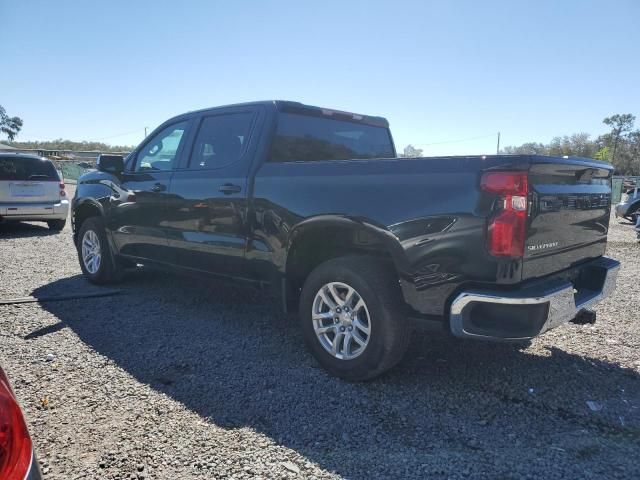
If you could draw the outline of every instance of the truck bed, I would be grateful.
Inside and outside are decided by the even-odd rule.
[[[394,259],[409,295],[413,295],[419,312],[427,314],[442,314],[446,309],[447,299],[464,284],[491,284],[514,285],[527,280],[543,277],[603,255],[605,250],[610,208],[610,186],[611,166],[591,159],[522,155],[494,155],[490,156],[462,156],[275,163],[265,163],[255,175],[254,202],[258,218],[279,218],[278,233],[263,236],[260,230],[255,241],[278,255],[274,242],[286,242],[291,228],[306,219],[332,215],[367,222],[392,235],[399,244]],[[480,190],[480,176],[487,171],[528,171],[530,182],[525,253],[523,258],[497,258],[487,254],[486,243],[487,222],[493,210],[495,198]]]

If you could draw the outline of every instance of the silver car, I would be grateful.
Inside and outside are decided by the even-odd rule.
[[[633,214],[637,212],[640,208],[640,187],[636,187],[636,188],[628,193],[627,194],[626,198],[615,206],[615,217],[622,217],[628,219],[632,219]]]
[[[19,154],[0,154],[0,221],[42,221],[47,223],[50,229],[58,231],[64,229],[69,209],[69,205],[63,180],[53,164],[50,160],[33,155]]]

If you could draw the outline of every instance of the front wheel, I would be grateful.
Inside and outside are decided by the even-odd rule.
[[[321,365],[333,375],[351,381],[361,381],[371,379],[382,374],[397,364],[405,353],[409,341],[410,329],[396,276],[392,270],[373,257],[349,256],[330,260],[320,265],[309,275],[302,289],[299,314],[303,335],[308,348]]]
[[[107,242],[106,233],[101,217],[91,217],[82,223],[78,236],[78,241],[77,248],[80,265],[83,273],[90,282],[96,284],[105,284],[114,282],[120,280],[122,273],[115,262]]]

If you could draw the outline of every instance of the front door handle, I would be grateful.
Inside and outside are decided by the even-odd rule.
[[[150,189],[154,192],[162,192],[166,190],[166,185],[159,183],[157,183]]]
[[[219,186],[219,191],[227,195],[235,193],[239,193],[241,191],[241,187],[233,184],[228,183],[223,185]]]

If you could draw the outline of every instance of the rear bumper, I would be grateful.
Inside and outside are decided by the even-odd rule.
[[[501,341],[515,341],[528,340],[550,329],[573,320],[581,310],[588,309],[613,293],[620,263],[609,258],[601,257],[578,267],[573,281],[559,277],[537,281],[517,290],[503,290],[481,289],[464,291],[456,296],[451,305],[450,312],[450,330],[456,337]]]
[[[54,203],[0,203],[0,218],[8,220],[44,221],[49,220],[63,220],[67,218],[69,211],[69,200],[65,199]]]

